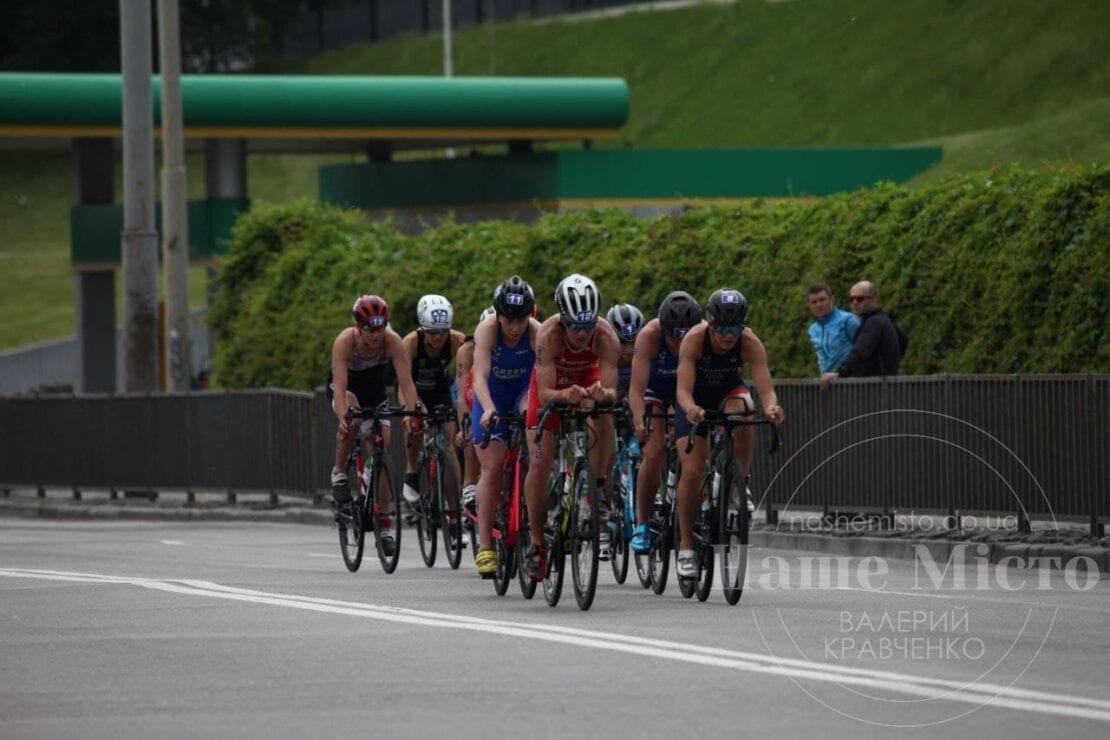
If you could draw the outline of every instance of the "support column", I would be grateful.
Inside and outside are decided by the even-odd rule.
[[[230,199],[235,200],[247,198],[247,143],[245,139],[206,139],[204,147],[205,175],[205,198],[210,199]],[[206,269],[208,310],[210,316],[215,297],[215,271],[211,266]],[[214,332],[208,331],[208,358],[214,357]]]
[[[76,288],[76,318],[78,353],[78,370],[75,387],[76,392],[113,392],[117,390],[115,287],[115,269],[101,269],[77,272],[75,276]],[[114,199],[114,175],[115,161],[112,139],[75,139],[73,143],[74,183],[74,205],[110,205]]]

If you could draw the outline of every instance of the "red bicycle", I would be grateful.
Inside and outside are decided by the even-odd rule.
[[[503,420],[507,423],[509,431],[504,461],[504,468],[497,508],[494,514],[491,535],[498,559],[498,566],[493,576],[494,587],[497,595],[502,596],[507,592],[510,581],[516,575],[524,599],[530,599],[535,595],[536,583],[528,577],[525,569],[519,567],[529,543],[529,533],[527,511],[524,495],[524,483],[527,471],[527,449],[524,443],[524,418],[517,415],[502,417],[495,415],[490,424],[491,429]],[[468,510],[466,514],[477,533],[476,516]],[[480,446],[484,449],[488,446],[490,439],[488,433]]]

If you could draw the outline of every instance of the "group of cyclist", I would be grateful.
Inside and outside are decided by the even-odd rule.
[[[561,280],[553,293],[558,312],[540,322],[533,288],[516,274],[501,282],[470,337],[453,328],[454,311],[442,295],[425,295],[417,305],[418,328],[403,338],[389,327],[389,306],[379,295],[360,296],[352,310],[355,326],[342,330],[333,343],[328,395],[339,420],[335,464],[330,478],[338,516],[349,510],[352,498],[344,464],[359,434],[344,418],[348,407],[374,408],[386,402],[386,366],[396,373],[398,400],[406,411],[454,405],[447,367],[455,361],[458,402],[447,432],[464,451],[462,502],[477,509],[477,572],[490,578],[499,567],[491,536],[512,417],[524,416],[530,459],[524,486],[531,537],[523,565],[532,581],[543,581],[546,564],[543,531],[549,505],[548,482],[555,456],[555,434],[535,435],[542,409],[550,404],[583,409],[627,402],[634,431],[641,442],[643,456],[636,482],[635,527],[630,548],[639,554],[651,551],[651,531],[647,524],[665,460],[665,423],[651,423],[673,413],[675,438],[697,430],[693,447],[677,446],[682,470],[677,490],[680,539],[676,565],[679,577],[693,577],[698,572],[692,534],[708,450],[705,410],[752,414],[756,409],[741,371],[746,363],[767,419],[780,424],[785,416],[775,394],[763,344],[747,325],[749,303],[738,290],[723,288],[711,293],[704,311],[691,294],[677,290],[667,295],[650,321],[632,304],[615,304],[601,320],[602,295],[593,279],[575,273]],[[617,435],[612,414],[590,417],[594,441],[589,453],[599,492],[608,490],[607,472],[613,468]],[[412,504],[419,500],[415,467],[421,425],[420,416],[405,416],[405,432],[414,439],[407,452],[404,498]],[[750,471],[754,447],[754,430],[749,425],[733,431],[735,455],[745,471]],[[601,506],[600,549],[604,558],[608,545],[607,509]],[[555,412],[545,416],[544,430],[558,430],[560,417]],[[383,421],[385,443],[389,443],[388,421]],[[463,431],[469,413],[470,435]]]

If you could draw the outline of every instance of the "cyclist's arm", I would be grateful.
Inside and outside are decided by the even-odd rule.
[[[402,341],[402,346],[405,354],[410,364],[410,378],[411,376],[411,364],[417,354],[419,341],[417,333],[414,331],[406,335]],[[410,401],[414,402],[418,399],[409,399],[405,394],[400,378],[398,370],[398,380],[397,393],[399,403],[407,408]]]
[[[456,354],[456,387],[459,399],[456,408],[457,421],[461,430],[464,425],[464,416],[468,412],[464,398],[467,375],[471,370],[473,364],[474,348],[474,341],[467,341],[460,346]]]
[[[491,321],[484,321],[475,329],[472,368],[472,388],[475,399],[481,404],[484,410],[495,409],[488,385],[488,380],[491,368],[491,357],[497,335],[497,324],[495,319]]]
[[[390,358],[397,378],[398,398],[406,410],[412,411],[420,398],[413,383],[411,372],[411,362],[404,348],[403,341],[397,333],[388,329],[384,338],[386,356]]]
[[[599,363],[599,382],[605,396],[597,401],[602,404],[613,405],[618,402],[618,385],[619,381],[618,366],[621,354],[619,339],[609,323],[605,322],[599,322],[599,332],[596,345]]]
[[[770,420],[777,423],[783,420],[784,414],[776,395],[768,365],[766,350],[760,339],[749,329],[745,327],[741,340],[743,344],[741,351],[742,355],[751,368],[753,382],[762,404],[764,415]]]
[[[553,401],[557,403],[567,403],[567,389],[556,390],[557,381],[556,360],[561,346],[561,340],[556,335],[555,329],[559,320],[557,314],[544,322],[541,326],[536,339],[536,365],[534,370],[539,404],[541,406]]]
[[[638,427],[642,424],[645,410],[644,396],[650,376],[651,363],[659,351],[659,345],[661,328],[657,319],[651,321],[640,331],[635,343],[629,392],[628,398],[634,424]]]
[[[676,397],[676,403],[689,415],[691,409],[696,405],[693,396],[693,391],[696,378],[696,365],[702,354],[703,337],[708,325],[703,322],[690,330],[683,339],[680,347],[677,374]]]
[[[332,384],[334,403],[334,409],[340,423],[345,423],[344,417],[347,411],[348,367],[351,357],[353,342],[348,334],[348,330],[344,328],[335,339],[333,343],[331,364],[332,374]]]

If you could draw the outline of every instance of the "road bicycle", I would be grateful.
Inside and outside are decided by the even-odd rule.
[[[702,505],[694,526],[693,536],[698,572],[695,578],[679,578],[680,591],[688,598],[695,593],[700,601],[706,601],[711,590],[715,560],[719,560],[721,583],[726,601],[730,605],[738,604],[746,581],[751,520],[745,472],[734,456],[733,431],[742,426],[767,426],[771,429],[772,441],[768,449],[768,455],[778,451],[780,440],[776,426],[767,419],[752,419],[752,414],[706,411],[703,424],[711,427],[709,461],[699,492]],[[687,454],[692,451],[698,427],[691,428],[686,447]],[[675,528],[675,540],[677,544],[679,532]]]
[[[536,583],[527,576],[526,569],[521,567],[530,540],[524,489],[528,461],[527,448],[524,442],[524,418],[517,415],[501,417],[495,414],[491,420],[490,429],[503,420],[508,427],[504,465],[497,506],[494,514],[491,533],[492,543],[497,553],[498,566],[492,577],[496,595],[504,596],[513,577],[517,577],[522,596],[529,600],[535,595]],[[484,450],[491,441],[488,432],[480,445]]]
[[[384,406],[374,409],[348,408],[345,418],[349,425],[353,419],[369,419],[373,423],[366,434],[360,433],[346,463],[347,480],[352,487],[353,501],[350,507],[339,507],[336,517],[341,553],[347,569],[352,572],[357,571],[362,561],[367,529],[373,530],[377,553],[383,569],[387,573],[392,573],[396,568],[400,556],[401,536],[401,495],[394,463],[385,450],[382,420],[388,418],[400,418],[418,413],[406,411],[402,408]],[[368,454],[363,443],[367,439],[370,449]],[[377,497],[368,494],[372,491],[378,491]],[[391,540],[391,545],[382,540]]]
[[[647,553],[635,553],[636,571],[642,587],[651,589],[657,595],[663,594],[667,584],[672,546],[674,541],[676,510],[676,486],[682,473],[676,447],[673,438],[673,414],[654,412],[649,408],[645,413],[645,426],[649,434],[654,421],[665,424],[665,458],[660,473],[659,489],[653,500],[651,513],[647,523],[651,538],[651,550]]]
[[[588,460],[588,420],[604,414],[617,413],[616,407],[597,407],[587,410],[574,406],[548,403],[540,416],[534,442],[539,445],[544,431],[543,426],[552,413],[560,413],[561,420],[556,439],[556,452],[549,482],[549,511],[543,532],[547,556],[543,584],[545,599],[550,606],[555,607],[560,599],[564,578],[566,552],[570,552],[575,596],[580,609],[589,610],[595,596],[599,562],[599,495],[594,474]]]
[[[463,551],[460,492],[454,460],[454,442],[448,434],[447,424],[456,420],[455,410],[448,406],[437,406],[421,417],[425,424],[423,439],[417,461],[418,489],[420,498],[413,506],[412,518],[415,525],[423,561],[427,567],[433,567],[437,557],[438,535],[442,534],[444,552],[451,569],[458,569]]]
[[[618,433],[615,460],[611,476],[613,491],[608,527],[610,535],[610,562],[616,582],[623,585],[627,577],[630,557],[630,546],[635,524],[636,484],[641,458],[639,441],[633,431],[627,406],[622,406],[619,417],[616,421]]]

